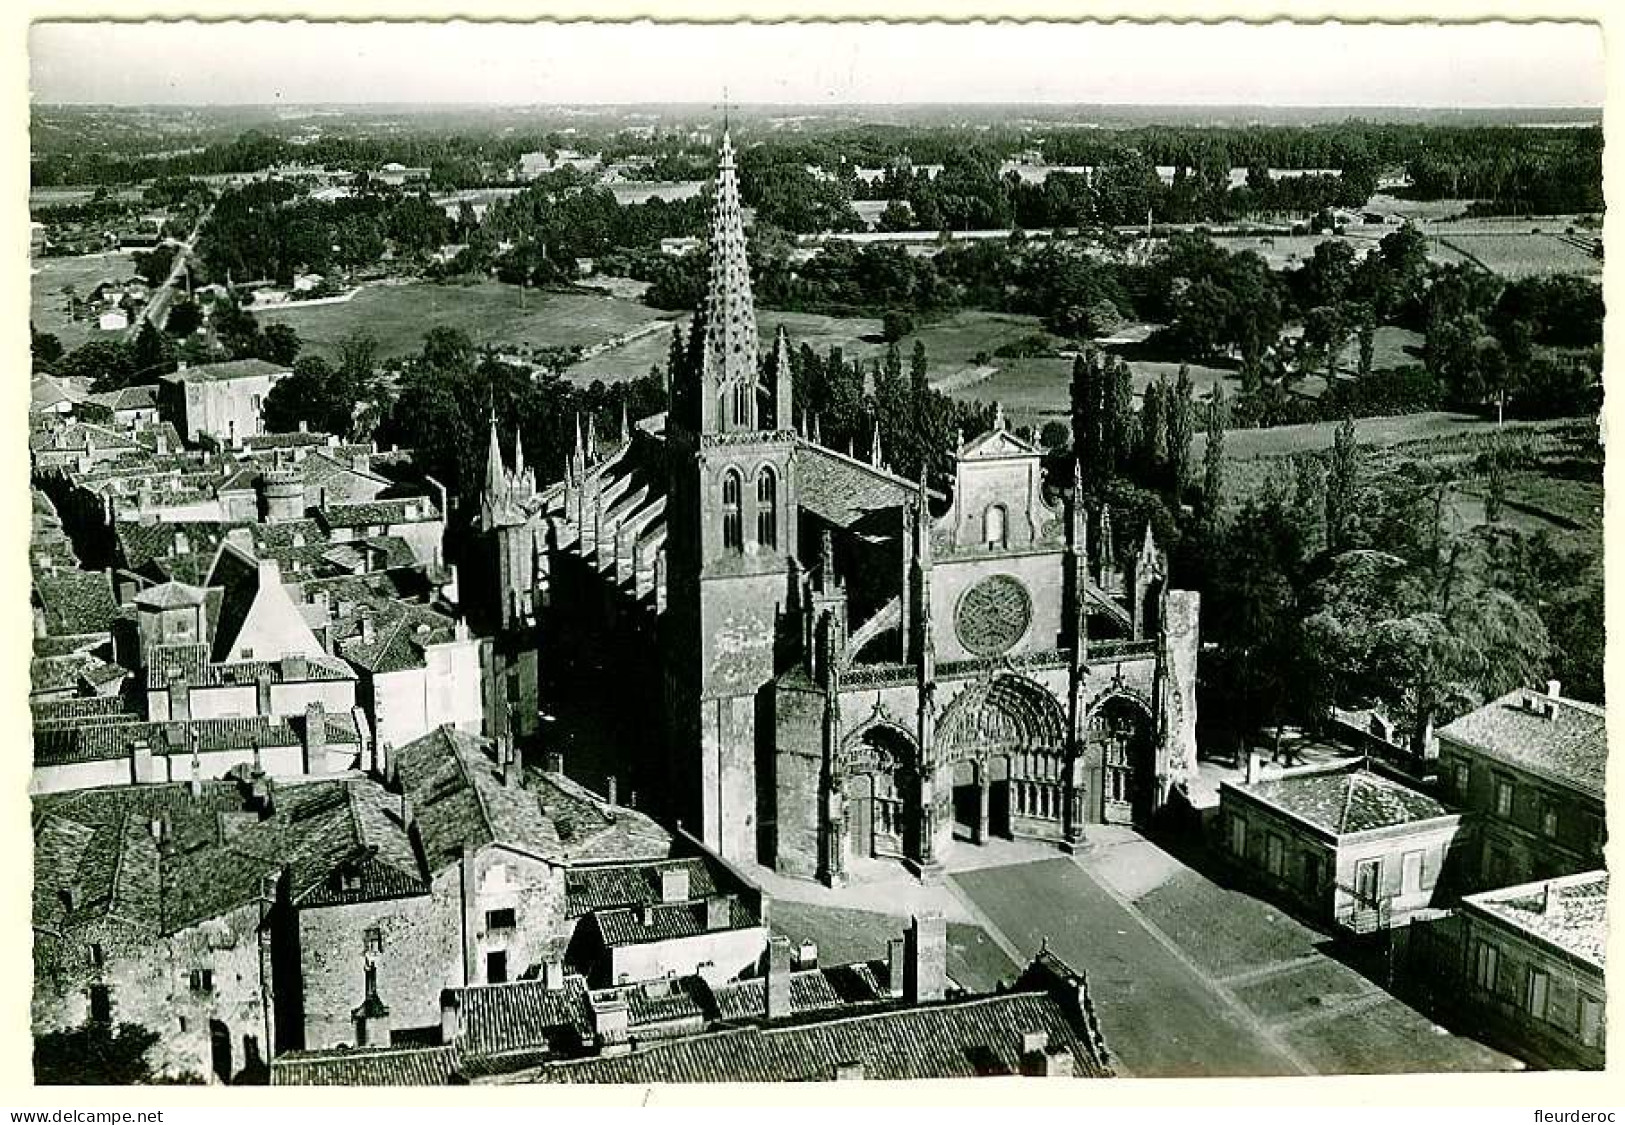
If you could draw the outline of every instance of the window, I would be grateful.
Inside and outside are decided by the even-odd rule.
[[[743,549],[742,517],[741,505],[742,495],[742,484],[740,474],[735,469],[730,469],[723,475],[722,487],[723,547],[728,550],[739,551]]]
[[[1486,992],[1493,994],[1497,989],[1499,962],[1499,952],[1497,947],[1487,941],[1480,941],[1477,945],[1475,955],[1475,980],[1479,988]]]
[[[515,928],[516,922],[515,911],[512,907],[487,911],[486,916],[486,930],[511,930]]]
[[[1457,763],[1453,770],[1453,779],[1454,791],[1458,797],[1464,797],[1469,793],[1471,777],[1471,767],[1469,763]]]
[[[352,868],[346,866],[335,873],[335,880],[336,889],[346,892],[359,891],[361,882],[359,872]]]
[[[1307,895],[1314,895],[1318,893],[1322,878],[1320,856],[1313,853],[1303,853],[1301,858],[1302,870],[1302,891]]]
[[[777,503],[776,476],[772,468],[764,466],[760,471],[757,478],[757,528],[756,537],[759,545],[773,550],[777,545]]]
[[[1525,994],[1525,1006],[1532,1019],[1546,1020],[1548,1008],[1548,976],[1544,971],[1531,967],[1527,974]]]
[[[1582,994],[1579,1003],[1578,1032],[1583,1045],[1594,1047],[1601,1044],[1603,1037],[1603,1017],[1604,1013],[1603,1002],[1593,997]]]
[[[212,993],[213,987],[212,969],[204,968],[191,970],[189,983],[190,991],[196,994],[205,994]]]
[[[1422,877],[1424,853],[1418,850],[1404,853],[1402,860],[1402,880],[1401,887],[1402,893],[1411,893],[1422,889]]]
[[[383,950],[383,941],[381,927],[370,927],[365,930],[364,937],[364,951],[369,956],[375,956],[381,954]]]
[[[1266,868],[1271,876],[1278,878],[1284,876],[1285,864],[1285,854],[1284,843],[1281,837],[1273,833],[1267,833],[1266,838]]]
[[[97,984],[89,987],[90,1017],[91,1022],[102,1024],[112,1023],[113,1005],[111,988],[107,985]]]
[[[1513,799],[1513,786],[1510,780],[1498,776],[1495,780],[1495,807],[1496,815],[1503,817],[1508,817],[1512,815]]]
[[[1546,836],[1555,838],[1558,834],[1558,808],[1554,802],[1548,801],[1543,804],[1542,811],[1542,833]]]
[[[1247,849],[1247,825],[1245,820],[1234,816],[1229,821],[1230,831],[1229,836],[1230,848],[1233,854],[1244,857]]]
[[[1008,543],[1007,520],[1007,509],[1002,504],[991,504],[984,510],[984,543],[990,549],[1004,549]]]
[[[93,968],[99,971],[105,967],[105,954],[104,947],[99,943],[92,943],[89,948],[90,960]]]
[[[742,383],[734,385],[730,391],[731,414],[733,423],[736,427],[750,428],[752,424],[751,413],[751,389]]]
[[[507,982],[507,955],[505,950],[496,950],[487,952],[486,961],[486,978],[488,984],[499,984]]]
[[[1358,860],[1355,875],[1355,892],[1358,907],[1371,908],[1377,904],[1381,877],[1381,858]]]

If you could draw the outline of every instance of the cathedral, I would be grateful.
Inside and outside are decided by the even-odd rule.
[[[996,419],[990,431],[956,442],[948,494],[890,472],[876,448],[866,460],[824,446],[794,413],[789,343],[782,328],[765,358],[754,309],[734,151],[724,135],[710,221],[708,293],[693,322],[686,364],[670,373],[669,409],[601,441],[588,425],[556,482],[540,488],[516,441],[511,469],[503,460],[494,421],[477,532],[490,573],[479,585],[504,631],[529,632],[560,712],[598,683],[609,685],[618,781],[725,857],[838,886],[864,865],[889,860],[931,879],[951,849],[1014,836],[1079,847],[1091,823],[1146,823],[1194,772],[1198,594],[1171,587],[1166,556],[1147,527],[1136,547],[1121,554],[1112,546],[1113,515],[1086,507],[1080,474],[1046,493],[1041,451]]]

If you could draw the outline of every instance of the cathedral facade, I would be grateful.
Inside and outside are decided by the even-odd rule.
[[[1149,532],[1124,557],[1112,548],[1112,513],[1087,508],[1081,478],[1046,489],[1041,452],[997,420],[990,431],[956,443],[949,495],[891,473],[876,452],[867,461],[825,447],[794,418],[790,350],[782,329],[764,360],[753,303],[733,151],[724,137],[714,199],[707,298],[693,320],[686,364],[671,374],[669,410],[604,442],[581,436],[560,481],[540,490],[522,464],[504,466],[493,427],[480,526],[504,621],[538,621],[541,661],[561,660],[613,679],[626,785],[726,857],[838,885],[866,862],[896,861],[929,878],[951,848],[1006,835],[1078,846],[1089,824],[1146,822],[1194,771],[1198,595],[1171,587],[1166,557]],[[612,668],[584,653],[615,653]]]

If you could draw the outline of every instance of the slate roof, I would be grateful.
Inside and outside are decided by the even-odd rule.
[[[539,979],[473,987],[453,991],[459,1010],[459,1032],[454,1045],[466,1056],[488,1056],[521,1049],[544,1048],[554,1052],[576,1052],[592,1037],[586,1003],[586,986],[581,976],[567,975],[560,990],[551,990]]]
[[[333,635],[344,658],[363,670],[377,674],[424,667],[426,646],[451,642],[455,636],[455,624],[452,619],[427,607],[378,599],[358,604],[351,614],[333,620]],[[362,620],[365,616],[372,618],[373,640],[365,641]]]
[[[168,581],[142,590],[134,599],[136,607],[160,610],[198,606],[206,603],[207,591],[203,587],[176,581]]]
[[[896,1000],[889,991],[889,969],[884,959],[796,971],[790,974],[790,997],[792,1013],[798,1016],[816,1012],[886,1003]],[[766,1010],[764,979],[755,976],[717,986],[711,990],[718,1019],[731,1021],[764,1019]]]
[[[606,946],[613,948],[692,937],[708,932],[706,903],[702,900],[637,908],[614,908],[595,911],[594,915]],[[761,924],[759,918],[736,897],[730,897],[728,929],[744,929]]]
[[[1470,748],[1490,758],[1521,768],[1548,780],[1572,787],[1599,800],[1603,797],[1607,755],[1607,731],[1604,707],[1566,698],[1557,699],[1554,716],[1549,718],[1538,709],[1550,699],[1545,693],[1520,690],[1508,694],[1438,729],[1438,737]]]
[[[35,730],[60,727],[143,721],[146,715],[134,709],[130,701],[120,695],[106,696],[99,695],[57,700],[40,700],[31,702],[30,707]]]
[[[1071,1051],[1078,1076],[1108,1076],[1109,1068],[1059,999],[1046,992],[1016,992],[918,1008],[891,1009],[817,1022],[708,1032],[684,1038],[651,1042],[626,1054],[550,1064],[506,1076],[502,1081],[624,1083],[733,1081],[760,1082],[828,1080],[835,1064],[850,1060],[864,1063],[866,1079],[895,1080],[1021,1074],[1023,1037],[1030,1032],[1046,1032],[1049,1048]]]
[[[1428,821],[1458,815],[1430,795],[1368,768],[1362,759],[1335,768],[1271,778],[1234,788],[1324,832],[1338,836]]]
[[[900,509],[912,502],[919,487],[903,478],[809,442],[800,442],[797,451],[797,492],[799,505],[828,523],[843,528],[851,527],[877,511]]]
[[[190,366],[164,376],[164,380],[179,383],[203,381],[222,381],[271,375],[282,375],[290,373],[290,368],[255,358],[250,358]]]
[[[279,1054],[271,1063],[271,1084],[285,1086],[420,1086],[449,1084],[458,1072],[458,1058],[454,1047],[440,1046],[412,1048],[352,1048],[318,1051],[296,1051]]]
[[[1604,972],[1608,932],[1607,919],[1608,871],[1602,870],[1464,896],[1463,903],[1594,967],[1600,972]]]
[[[53,571],[38,571],[34,576],[34,595],[43,609],[46,629],[52,635],[84,635],[107,632],[119,608],[108,576],[101,572],[61,569]]]

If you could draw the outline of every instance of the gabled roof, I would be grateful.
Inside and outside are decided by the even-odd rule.
[[[1518,689],[1438,729],[1437,737],[1469,748],[1489,758],[1504,762],[1599,799],[1603,798],[1608,745],[1605,708],[1582,701]]]
[[[108,632],[119,609],[108,574],[61,568],[53,571],[38,571],[34,577],[34,597],[42,609],[47,632],[52,635],[75,636]]]
[[[707,933],[707,905],[704,900],[647,906],[640,908],[621,908],[595,911],[594,916],[605,945],[612,948],[687,938]],[[761,919],[736,897],[730,897],[727,924],[719,929],[738,930],[760,925]]]
[[[408,1048],[342,1048],[318,1051],[293,1051],[279,1054],[271,1062],[270,1084],[280,1086],[425,1086],[450,1084],[459,1072],[459,1059],[453,1046]]]
[[[226,381],[238,379],[289,374],[291,369],[256,358],[248,358],[186,367],[164,376],[164,381],[180,383],[210,381]]]
[[[967,441],[959,449],[957,455],[960,460],[981,460],[1016,457],[1026,458],[1041,456],[1042,450],[1016,435],[1005,427],[1001,410],[997,418],[994,428]]]
[[[800,441],[797,450],[797,492],[799,505],[831,525],[845,528],[853,526],[879,512],[899,510],[911,503],[917,495],[918,486],[897,475],[810,442]]]
[[[575,1053],[591,1035],[584,980],[572,974],[555,990],[539,979],[463,988],[450,993],[458,1008],[458,1034],[454,1044],[463,1055],[488,1056],[516,1050],[544,1049],[552,1053]]]

